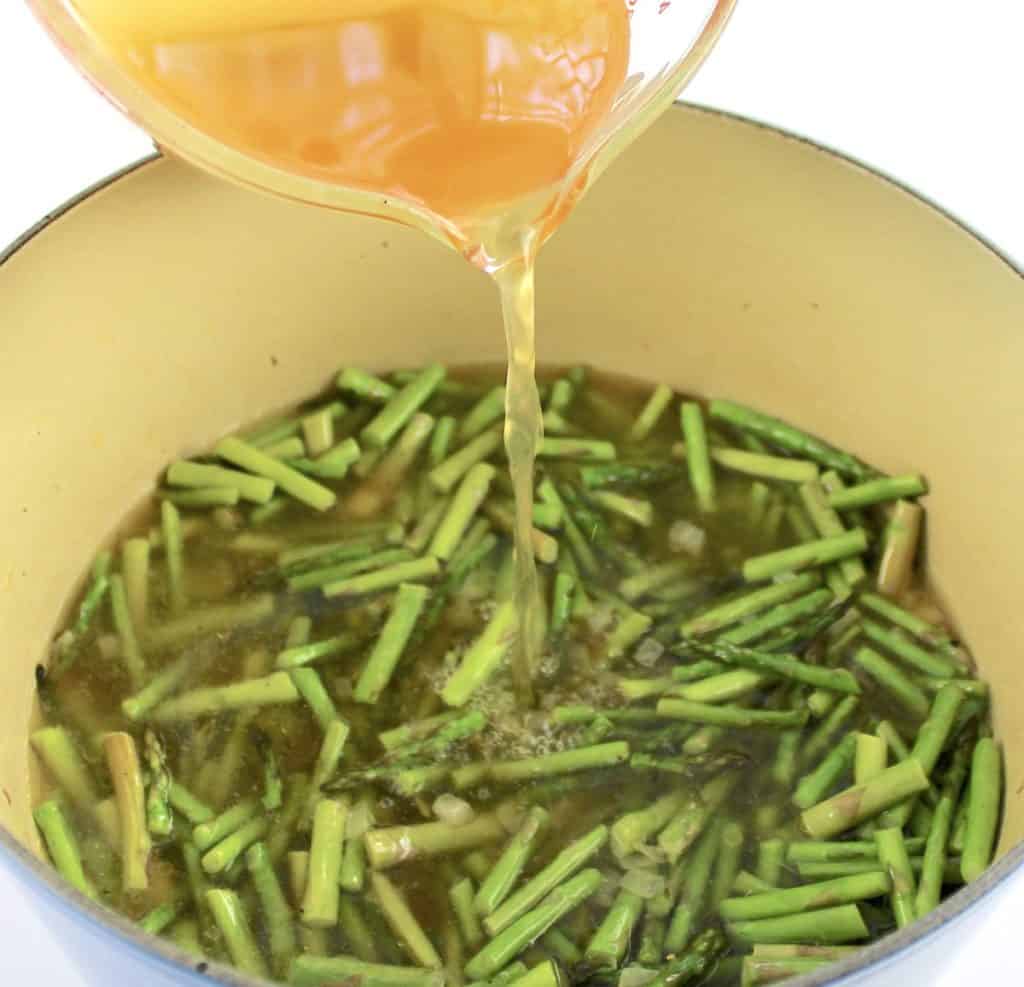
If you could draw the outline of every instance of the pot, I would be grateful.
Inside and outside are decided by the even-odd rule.
[[[928,918],[800,984],[857,983],[905,970],[944,924],[979,904],[1024,858],[1024,693],[1018,686],[1018,644],[1024,640],[1024,527],[1020,497],[1024,283],[1006,259],[929,204],[862,167],[790,136],[733,117],[677,107],[612,168],[543,254],[539,274],[539,357],[547,363],[584,362],[693,392],[734,397],[806,426],[890,472],[920,469],[930,478],[927,570],[993,689],[995,726],[1005,747],[1008,793],[997,864]],[[195,962],[85,901],[42,865],[30,811],[35,772],[26,741],[35,717],[35,671],[101,540],[143,498],[168,460],[207,448],[221,433],[315,392],[339,364],[391,368],[435,361],[496,362],[504,357],[496,295],[486,278],[421,234],[374,220],[310,209],[231,187],[171,160],[155,157],[87,193],[17,243],[0,265],[2,335],[0,440],[9,468],[0,492],[0,620],[6,644],[0,679],[7,710],[0,738],[0,858],[54,923],[87,924],[73,959],[104,982],[144,975],[146,984],[255,983],[217,967],[195,974]]]

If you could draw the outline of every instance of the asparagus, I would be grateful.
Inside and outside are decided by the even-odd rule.
[[[348,807],[345,803],[323,797],[317,802],[313,818],[311,845],[306,886],[301,909],[301,920],[303,924],[312,928],[328,928],[337,925],[340,889],[339,882],[343,844]]]
[[[441,569],[439,561],[433,557],[427,557],[390,565],[371,572],[364,573],[328,583],[322,587],[323,595],[329,598],[351,598],[384,591],[395,587],[404,582],[430,581],[440,575]]]
[[[697,935],[684,951],[680,953],[665,964],[648,987],[685,987],[705,982],[725,948],[725,944],[720,932],[712,928]]]
[[[631,938],[643,911],[644,901],[639,895],[624,889],[620,890],[608,912],[586,947],[584,957],[587,962],[598,968],[612,968],[617,967],[627,951]]]
[[[602,489],[608,487],[628,487],[644,489],[663,486],[678,479],[686,471],[681,465],[663,462],[633,463],[608,462],[587,464],[580,467],[579,474],[584,487],[589,490]]]
[[[611,442],[588,439],[546,437],[541,440],[537,452],[538,458],[569,459],[588,461],[608,461],[616,459],[617,453],[615,446]]]
[[[254,798],[245,798],[211,819],[196,826],[192,834],[193,841],[199,850],[208,850],[254,819],[260,811],[260,802]]]
[[[680,897],[671,917],[664,944],[667,953],[679,953],[689,940],[692,927],[702,914],[709,887],[713,867],[719,850],[724,820],[716,819],[704,832],[687,861]]]
[[[388,878],[379,873],[371,873],[370,878],[374,897],[387,923],[397,937],[405,946],[414,960],[421,966],[428,968],[438,968],[442,966],[442,961],[436,950],[410,909],[401,893]]]
[[[483,924],[489,936],[495,937],[519,920],[602,849],[607,841],[609,833],[607,826],[600,825],[567,846],[544,868],[512,894],[497,908],[483,919]]]
[[[808,685],[837,692],[856,695],[860,693],[860,687],[852,675],[844,669],[835,669],[811,665],[799,659],[796,655],[776,654],[737,645],[724,640],[709,642],[693,639],[684,639],[676,649],[688,654],[697,655]]]
[[[490,977],[511,961],[527,946],[546,932],[568,913],[580,905],[596,891],[602,882],[602,875],[598,870],[591,868],[583,871],[553,889],[535,908],[527,912],[496,934],[493,939],[466,964],[465,972],[468,977],[479,979]]]
[[[840,944],[867,938],[870,932],[856,904],[849,904],[828,908],[823,908],[798,914],[790,914],[779,917],[729,923],[727,928],[731,937],[743,944],[783,943]]]
[[[747,729],[756,728],[783,729],[803,726],[808,719],[806,710],[756,710],[733,706],[714,705],[681,699],[663,698],[657,704],[656,711],[659,716],[691,722],[722,726],[730,726]]]
[[[935,695],[928,717],[920,728],[909,755],[918,761],[926,775],[931,775],[954,729],[958,713],[966,699],[963,692],[957,685],[947,684]],[[909,801],[884,814],[881,821],[884,827],[902,828],[909,819],[913,806],[913,801]]]
[[[616,857],[621,860],[633,853],[652,836],[662,830],[683,807],[692,801],[692,796],[687,790],[666,793],[646,808],[629,813],[619,818],[612,826],[610,832],[612,849]]]
[[[156,836],[167,836],[172,832],[173,824],[170,801],[171,778],[166,763],[166,754],[162,745],[153,730],[146,730],[144,736],[144,754],[149,774],[149,779],[146,791],[146,813],[149,832]]]
[[[70,734],[64,727],[52,726],[36,730],[30,737],[31,746],[60,789],[77,809],[90,814],[101,798],[88,768]]]
[[[158,495],[161,499],[179,507],[190,508],[215,507],[229,507],[238,504],[240,497],[239,491],[235,488],[217,487],[179,490],[177,489],[163,489],[158,491]]]
[[[267,676],[219,686],[199,688],[164,701],[147,714],[148,719],[160,723],[186,721],[234,710],[296,702],[300,697],[287,672],[277,672]]]
[[[248,472],[272,481],[293,498],[321,512],[333,506],[337,496],[328,488],[310,479],[296,470],[237,437],[227,437],[219,441],[214,449],[218,456]]]
[[[351,393],[364,400],[378,404],[386,402],[396,394],[396,388],[385,380],[358,368],[345,368],[337,375],[336,384],[338,390]]]
[[[358,959],[370,963],[376,962],[378,958],[377,942],[373,931],[367,923],[355,899],[348,895],[342,895],[339,907],[340,928],[343,933],[349,947]]]
[[[868,543],[867,533],[862,529],[858,528],[839,535],[821,539],[747,559],[742,565],[742,576],[748,582],[762,581],[785,572],[797,572],[862,554],[866,551]]]
[[[130,735],[120,732],[106,734],[103,745],[117,803],[121,837],[120,843],[122,886],[125,892],[146,891],[149,887],[148,866],[152,843],[147,828],[144,785],[136,745]]]
[[[426,601],[429,590],[420,585],[404,583],[398,587],[389,618],[380,632],[375,646],[363,668],[353,694],[356,701],[364,703],[375,703],[387,686],[407,644]]]
[[[469,787],[459,782],[463,772],[472,779],[471,784],[489,781],[499,784],[509,784],[592,769],[612,766],[629,761],[629,745],[625,742],[612,742],[588,747],[581,747],[534,757],[503,761],[491,761],[463,766],[452,772],[457,787]]]
[[[367,798],[363,798],[348,817],[339,881],[343,891],[355,893],[363,890],[366,870],[366,854],[362,836],[373,823],[372,802]],[[363,824],[357,829],[352,828],[358,819]]]
[[[350,731],[349,724],[340,718],[331,722],[325,732],[313,769],[309,788],[307,793],[305,807],[300,817],[300,828],[307,828],[311,821],[319,801],[321,792],[337,771]]]
[[[360,434],[368,446],[379,449],[387,445],[431,396],[445,379],[446,371],[444,367],[438,364],[432,364],[420,372],[400,390],[392,395],[384,406],[371,422],[363,428]]]
[[[922,718],[926,716],[930,706],[927,696],[919,686],[897,667],[877,652],[867,647],[860,647],[853,657],[854,663],[869,676],[896,701],[913,715]]]
[[[489,430],[475,437],[460,449],[435,466],[428,474],[428,481],[435,490],[443,494],[449,493],[471,468],[490,458],[501,447],[502,429],[498,427]]]
[[[682,430],[687,449],[687,461],[691,485],[696,496],[699,509],[703,512],[715,511],[716,501],[715,483],[702,409],[696,402],[683,402],[680,410]]]
[[[438,419],[431,436],[428,452],[428,461],[431,468],[440,465],[445,459],[457,426],[457,421],[454,416],[446,415]]]
[[[891,597],[897,596],[905,590],[910,583],[922,526],[924,511],[919,504],[905,500],[898,500],[894,506],[884,532],[882,552],[878,565],[876,584],[880,595]]]
[[[834,880],[724,900],[718,908],[723,920],[729,923],[804,914],[814,909],[829,908],[879,897],[892,892],[893,882],[882,863],[880,869],[868,873],[851,875]]]
[[[444,516],[431,541],[429,550],[432,555],[447,562],[452,558],[476,513],[486,498],[497,471],[494,466],[484,463],[478,463],[467,471],[454,495]]]
[[[472,948],[479,948],[483,940],[483,932],[480,924],[478,912],[475,903],[475,893],[471,878],[463,878],[449,887],[449,899],[456,916],[463,941],[468,946]]]
[[[887,628],[877,622],[865,619],[861,624],[862,635],[870,642],[889,651],[916,670],[934,678],[949,679],[957,673],[959,666],[946,656],[930,652],[916,644],[898,630]]]
[[[874,471],[856,458],[782,421],[737,403],[723,400],[713,400],[709,406],[709,415],[712,420],[721,421],[763,439],[771,445],[790,453],[810,460],[824,467],[856,480],[866,480],[874,475]]]
[[[783,870],[788,851],[787,844],[781,839],[775,838],[764,840],[759,844],[756,871],[757,877],[768,885],[775,887],[780,884]]]
[[[518,830],[511,838],[497,861],[482,880],[473,902],[476,912],[483,917],[490,916],[508,897],[527,864],[548,824],[550,818],[548,812],[540,806],[533,806],[526,815]],[[477,945],[467,939],[469,946]]]
[[[791,580],[748,591],[724,603],[715,605],[683,623],[678,632],[685,638],[698,637],[724,630],[754,614],[790,600],[815,588],[819,581],[817,573],[804,573]]]
[[[858,608],[885,619],[909,633],[923,644],[939,652],[957,663],[962,663],[962,659],[957,649],[945,631],[933,625],[875,593],[865,592],[858,599]]]
[[[448,706],[460,707],[466,704],[475,692],[489,680],[505,657],[516,635],[516,604],[510,600],[501,603],[485,629],[465,653],[460,664],[441,692],[441,697]]]
[[[914,920],[916,890],[914,876],[901,829],[883,827],[875,832],[879,862],[888,873],[891,883],[891,908],[899,928],[904,928]]]
[[[631,442],[638,443],[645,441],[650,435],[667,409],[674,396],[672,389],[664,384],[658,384],[651,394],[631,426],[628,437]]]
[[[204,870],[211,875],[216,875],[228,873],[249,847],[265,838],[269,830],[269,821],[265,816],[251,819],[236,829],[204,854],[201,861]]]
[[[296,592],[325,587],[330,584],[361,574],[380,570],[395,565],[414,561],[414,556],[407,548],[387,548],[369,555],[361,553],[358,557],[335,563],[301,571],[294,575],[288,576],[287,581],[289,589]]]
[[[440,970],[378,964],[346,956],[324,957],[306,955],[298,956],[292,964],[288,982],[295,987],[333,987],[339,983],[357,982],[363,987],[445,987],[445,975]]]
[[[277,877],[266,844],[257,842],[246,851],[246,864],[260,903],[271,958],[275,974],[279,976],[285,975],[296,952],[296,941],[291,910]]]
[[[363,641],[352,632],[343,632],[324,640],[288,646],[278,654],[275,663],[276,667],[290,672],[297,668],[349,653],[357,649]]]
[[[244,905],[240,897],[233,891],[225,889],[212,889],[206,892],[206,900],[226,946],[232,962],[241,972],[265,978],[269,973],[264,959],[250,926]]]
[[[120,640],[120,652],[133,687],[137,688],[146,677],[146,668],[139,641],[137,628],[133,620],[124,580],[121,574],[115,573],[110,576],[110,594],[112,622]]]
[[[828,494],[816,479],[802,485],[799,491],[802,502],[807,511],[811,521],[820,537],[833,537],[841,534],[846,530],[841,519],[828,501]],[[856,557],[851,557],[841,561],[838,565],[838,571],[849,586],[856,587],[866,579],[866,571],[862,561]]]
[[[717,704],[744,697],[761,689],[769,680],[769,676],[746,668],[741,668],[722,672],[694,682],[682,685],[674,685],[670,691],[670,696],[701,703]]]
[[[965,882],[969,882],[979,877],[991,863],[998,826],[1002,791],[1002,762],[999,747],[992,738],[982,737],[976,743],[972,757],[967,800],[966,827],[962,855],[962,874]]]
[[[213,465],[182,461],[177,461],[167,468],[166,481],[170,487],[183,487],[195,489],[212,488],[224,488],[237,490],[240,498],[262,505],[269,502],[275,492],[275,482],[271,479],[257,476],[238,470],[233,470]]]
[[[368,862],[374,869],[386,869],[409,860],[454,853],[492,843],[500,839],[506,831],[499,819],[493,814],[480,814],[472,821],[460,826],[439,822],[381,828],[368,831],[364,836]]]
[[[167,929],[178,917],[182,909],[181,903],[177,901],[171,901],[157,906],[139,920],[139,926],[142,931],[151,935],[159,935]]]
[[[834,509],[842,511],[858,509],[900,499],[906,497],[916,497],[927,493],[927,484],[921,475],[905,475],[868,480],[857,485],[833,491],[829,495],[829,503]]]
[[[738,822],[730,821],[723,826],[715,869],[709,895],[711,907],[717,909],[722,901],[726,899],[738,875],[746,837],[743,827]]]
[[[582,961],[583,955],[569,936],[557,928],[552,928],[542,937],[541,942],[545,949],[558,961],[563,965],[572,966]]]
[[[58,801],[52,799],[37,806],[33,813],[33,818],[43,837],[51,860],[60,875],[77,890],[88,898],[97,899],[98,895],[97,889],[85,873],[83,866],[77,838]]]
[[[806,764],[815,761],[831,748],[835,735],[855,716],[859,708],[859,698],[855,696],[846,696],[833,708],[805,741],[802,751],[802,759]]]
[[[194,795],[179,782],[172,780],[168,792],[168,799],[172,808],[184,817],[189,822],[194,825],[206,823],[215,817],[213,810]]]
[[[914,908],[915,917],[922,918],[936,908],[940,900],[944,873],[947,861],[947,849],[951,832],[953,817],[967,774],[970,756],[970,749],[967,744],[961,743],[954,752],[952,761],[944,781],[940,798],[935,810],[927,836],[921,873]]]
[[[856,737],[852,734],[847,734],[820,763],[815,769],[800,780],[792,796],[793,803],[800,809],[807,809],[819,802],[834,788],[841,777],[848,772],[854,762],[856,747]]]
[[[458,432],[459,438],[465,441],[473,438],[503,418],[505,410],[505,387],[500,385],[494,387],[485,393],[466,413],[459,425]]]
[[[191,611],[150,630],[147,635],[148,646],[155,651],[178,647],[195,638],[207,637],[261,623],[273,615],[275,607],[274,597],[270,594],[261,594],[237,603],[209,606]]]
[[[867,782],[852,787],[804,811],[801,815],[801,825],[806,833],[816,839],[827,839],[853,828],[906,798],[924,791],[928,786],[928,778],[917,759],[911,758],[891,767]]]
[[[832,960],[812,957],[783,957],[777,958],[752,955],[743,958],[741,980],[742,987],[759,987],[759,985],[774,983],[814,972],[829,964]]]

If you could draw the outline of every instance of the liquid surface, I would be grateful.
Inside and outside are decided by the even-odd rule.
[[[577,369],[543,376],[544,409],[556,434],[543,449],[538,484],[528,490],[531,539],[540,556],[534,711],[523,707],[514,654],[513,488],[502,468],[500,373],[411,372],[384,379],[353,376],[294,416],[243,433],[249,446],[277,456],[335,496],[319,513],[278,489],[266,504],[190,507],[178,465],[168,472],[161,497],[181,501],[182,577],[175,589],[165,519],[129,529],[108,571],[125,586],[127,619],[118,619],[107,574],[88,582],[107,587],[59,638],[39,692],[46,727],[32,738],[46,770],[42,804],[54,797],[77,837],[86,878],[98,900],[174,939],[197,955],[328,987],[359,971],[316,972],[317,957],[342,955],[413,968],[426,961],[373,874],[390,879],[453,984],[482,978],[474,959],[493,936],[467,932],[452,909],[452,887],[477,892],[527,813],[543,808],[547,822],[513,887],[519,890],[575,841],[609,827],[577,871],[582,881],[593,867],[599,884],[556,926],[573,947],[545,938],[507,958],[534,965],[556,957],[576,982],[606,983],[601,966],[657,968],[672,957],[706,949],[718,983],[736,987],[747,952],[719,902],[750,894],[751,875],[784,888],[880,868],[869,831],[850,825],[827,840],[812,841],[802,809],[851,785],[855,768],[850,756],[822,780],[822,766],[861,735],[882,739],[881,764],[899,764],[943,688],[957,692],[957,715],[936,761],[932,784],[943,793],[971,748],[990,742],[986,687],[972,678],[968,658],[949,636],[942,612],[913,577],[894,593],[905,617],[880,616],[869,600],[894,536],[884,517],[843,510],[841,526],[865,525],[869,550],[847,558],[867,566],[851,586],[839,565],[783,565],[774,576],[752,572],[749,561],[817,538],[793,484],[735,470],[736,456],[760,445],[754,434],[708,416],[714,486],[710,509],[692,473],[693,434],[680,447],[680,397]],[[145,888],[125,889],[124,840],[108,822],[126,811],[113,792],[103,737],[113,730],[128,735],[142,761],[148,822],[166,775],[195,798],[171,795],[170,827],[148,836]],[[312,921],[304,871],[312,849],[310,819],[321,795],[348,808],[341,904],[326,925]],[[845,947],[891,931],[897,914],[882,886],[853,908],[863,926],[828,941],[815,920],[791,934],[801,961],[836,959]],[[703,652],[732,642],[833,676],[853,693],[831,691],[775,674],[757,676]],[[365,678],[403,595],[419,593],[422,604],[390,670],[368,697]],[[220,862],[205,855],[225,843],[197,845],[209,817],[248,803],[250,827]],[[789,726],[711,725],[674,715],[679,699],[743,714],[793,717]],[[264,845],[285,897],[283,938],[252,878],[251,844]],[[958,883],[977,852],[956,825],[943,844],[936,895]],[[380,421],[427,373],[433,382],[426,398],[379,451],[370,443]],[[253,942],[246,953],[210,909],[208,887],[235,894]],[[436,553],[446,558],[441,570],[361,590],[350,582]],[[917,874],[933,820],[927,805],[904,822],[904,841]],[[458,499],[482,478],[487,489],[452,546],[442,534]],[[265,681],[276,675],[273,702],[196,690]],[[613,907],[635,908],[609,959],[600,933]],[[313,785],[331,723],[348,728],[340,752]],[[762,848],[771,840],[817,850],[767,866]],[[861,663],[866,642],[895,670],[896,687]],[[721,609],[768,590],[777,601],[724,617]],[[774,448],[768,462],[817,475],[814,465]],[[629,819],[667,798],[679,801],[637,830]],[[344,477],[322,475],[341,450],[350,452]],[[683,942],[673,945],[670,928],[689,914]],[[473,478],[464,457],[485,442]],[[140,656],[131,658],[125,626],[132,627]],[[892,619],[917,621],[911,638]],[[423,823],[440,842],[425,850]],[[733,946],[717,931],[724,916]]]

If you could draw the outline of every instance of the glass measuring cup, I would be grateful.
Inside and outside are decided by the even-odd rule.
[[[91,31],[81,12],[129,13],[139,24],[159,14],[162,5],[151,0],[28,0],[38,16],[68,56],[101,91],[147,131],[166,150],[215,174],[288,198],[337,209],[387,217],[423,229],[471,255],[486,238],[480,229],[496,216],[508,217],[511,202],[493,203],[492,217],[477,209],[469,216],[414,192],[376,186],[372,176],[352,177],[286,157],[262,153],[252,145],[217,133],[152,85],[147,78]],[[538,245],[550,234],[592,180],[674,98],[713,47],[736,0],[541,0],[539,8],[547,16],[560,6],[568,10],[604,3],[620,18],[624,8],[629,16],[628,64],[623,65],[620,85],[572,149],[570,157],[554,181],[550,175],[517,195],[514,208],[521,226],[534,228]],[[520,58],[501,28],[502,10],[523,11],[530,0],[437,0],[431,7],[465,10],[489,25],[478,41],[483,69],[469,87],[490,88],[487,98],[501,107],[501,78],[490,70],[490,62]],[[210,6],[213,15],[229,22],[234,5],[242,16],[259,19],[279,32],[281,16],[298,26],[298,10],[324,21],[334,10],[341,18],[362,7],[368,20],[380,11],[402,7],[402,0],[251,0],[246,4],[228,2]],[[312,83],[328,92],[332,79],[343,79],[345,99],[357,89],[351,79],[368,69],[359,62],[359,44],[344,50],[346,41],[340,34],[326,56],[338,63]],[[257,124],[277,125],[267,107],[254,98],[245,108]],[[533,130],[523,139],[536,142],[540,131]],[[482,267],[488,267],[488,257],[472,256]],[[276,76],[266,74],[265,86],[276,84]],[[549,105],[538,107],[538,114],[551,112]],[[322,70],[324,58],[310,68]],[[410,90],[409,103],[418,95]]]

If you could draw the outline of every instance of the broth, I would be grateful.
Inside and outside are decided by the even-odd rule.
[[[903,494],[834,515],[840,530],[864,528],[870,549],[848,552],[828,565],[762,566],[776,551],[818,542],[804,487],[819,489],[819,470],[776,427],[773,445],[720,409],[581,368],[541,375],[548,438],[538,485],[527,488],[531,543],[541,557],[533,710],[520,703],[514,661],[513,483],[501,469],[502,396],[498,370],[469,370],[449,375],[431,368],[381,378],[351,370],[339,376],[339,392],[243,434],[245,442],[334,494],[320,513],[278,488],[198,486],[218,459],[169,469],[161,497],[179,501],[184,567],[178,584],[169,564],[167,507],[125,533],[118,568],[139,655],[134,659],[107,580],[89,620],[62,633],[40,691],[46,726],[33,743],[52,773],[54,727],[72,741],[94,801],[59,773],[58,802],[78,836],[87,880],[100,901],[212,958],[228,959],[255,973],[209,908],[203,882],[237,893],[265,970],[294,982],[334,984],[334,968],[318,978],[316,956],[342,953],[389,964],[423,963],[423,943],[386,932],[398,914],[377,883],[384,874],[455,983],[483,944],[469,941],[450,902],[456,885],[477,892],[530,811],[550,816],[523,869],[518,890],[573,844],[609,826],[576,879],[597,867],[601,883],[557,927],[584,958],[570,962],[563,941],[547,937],[514,954],[531,966],[556,958],[577,980],[602,979],[598,933],[612,908],[639,905],[613,964],[660,966],[664,956],[689,955],[716,929],[718,901],[870,868],[884,876],[885,866],[861,847],[874,838],[871,820],[815,844],[821,857],[763,860],[765,843],[803,847],[816,832],[806,810],[850,784],[855,758],[836,755],[856,732],[899,766],[948,691],[964,690],[934,759],[935,779],[947,779],[965,748],[990,733],[985,692],[912,569],[893,566],[893,547],[911,528],[919,477],[883,479]],[[111,839],[107,783],[108,733],[130,735],[160,802],[160,756],[147,763],[146,750],[162,750],[169,777],[195,799],[176,794],[170,833],[151,833],[146,888],[126,886],[123,837]],[[320,788],[347,815],[345,844],[371,856],[356,887],[356,863],[332,922],[311,922],[300,878]],[[287,898],[290,950],[275,933],[247,851],[264,844]],[[878,889],[860,909],[865,934],[826,939],[799,960],[836,958],[843,943],[886,933],[896,920]],[[196,689],[272,680],[276,700],[199,701]],[[832,691],[775,670],[756,674],[733,659],[771,661],[780,654],[836,684]],[[630,813],[646,812],[675,793],[680,803],[639,840],[623,843]],[[198,846],[207,818],[249,803],[249,817],[208,845]],[[746,947],[730,920],[732,955],[710,955],[722,983],[737,983]],[[903,822],[916,859],[933,825],[927,797]],[[459,851],[416,854],[418,826],[437,821]],[[432,557],[442,565],[374,588],[357,580]],[[413,614],[390,667],[377,661],[401,607]],[[722,605],[764,590],[777,600],[707,624]],[[876,477],[854,459],[804,436],[804,452]],[[403,401],[406,412],[381,450],[366,441]],[[200,881],[206,857],[248,826],[250,834]],[[745,726],[719,726],[699,720],[708,706],[755,719]],[[318,787],[307,790],[333,732],[343,743]],[[679,948],[651,946],[669,935],[682,907],[692,911]],[[476,480],[486,485],[461,523],[442,535]],[[680,891],[710,852],[707,887]],[[869,577],[907,609],[890,612],[868,588]],[[713,493],[698,467],[700,436],[708,441]],[[264,503],[216,504],[225,488]],[[403,400],[426,380],[432,385],[416,411]],[[467,685],[469,655],[485,658]],[[793,935],[802,949],[818,942],[805,931]],[[695,821],[666,838],[686,811]],[[220,464],[238,457],[222,443]]]

